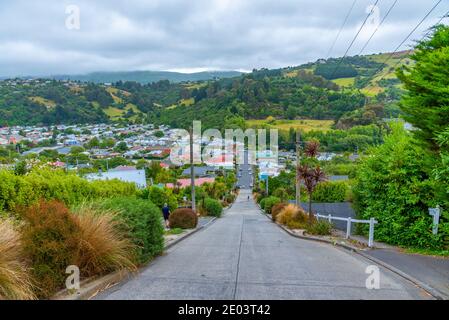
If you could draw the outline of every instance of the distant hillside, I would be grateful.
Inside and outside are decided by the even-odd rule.
[[[132,81],[144,84],[156,82],[163,80],[167,80],[173,83],[203,81],[237,77],[243,73],[236,71],[216,71],[192,73],[184,73],[160,71],[133,71],[131,72],[97,72],[84,75],[60,75],[50,77],[59,80],[68,80],[88,82],[99,83],[110,83]]]
[[[363,56],[347,57],[342,62],[340,58],[332,58],[327,60],[321,59],[314,63],[311,63],[297,67],[286,69],[288,74],[295,75],[299,69],[306,70],[312,72],[316,75],[321,76],[328,80],[331,80],[342,88],[359,90],[369,97],[374,97],[381,93],[392,94],[397,97],[398,92],[401,88],[399,81],[395,74],[395,67],[405,64],[410,64],[411,60],[408,57],[413,51],[403,51],[394,54],[390,59],[390,53],[385,53]]]
[[[375,122],[385,117],[397,117],[400,111],[397,104],[403,92],[402,85],[395,75],[394,70],[398,62],[410,64],[411,60],[407,58],[410,51],[397,54],[385,64],[388,54],[347,57],[336,72],[340,60],[333,58],[299,66],[272,70],[263,69],[244,74],[229,72],[208,72],[193,74],[185,74],[168,72],[99,73],[72,79],[91,82],[62,81],[45,79],[25,80],[20,79],[0,81],[0,125],[95,123],[108,121],[133,122],[151,122],[157,124],[168,124],[174,127],[185,127],[195,120],[202,120],[204,127],[220,128],[245,125],[245,120],[265,120],[272,117],[292,121],[284,123],[286,128],[296,121],[311,119],[335,122],[336,126],[343,129]],[[199,78],[212,80],[186,81]],[[154,80],[168,77],[172,79],[157,81]]]

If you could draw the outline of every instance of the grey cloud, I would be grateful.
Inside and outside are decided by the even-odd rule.
[[[272,68],[296,65],[321,58],[325,56],[353,0],[135,0],[122,1],[116,0],[42,0],[38,1],[14,0],[0,0],[0,74],[5,76],[74,73],[108,70],[162,70],[185,69],[233,69]],[[435,2],[428,0],[399,0],[399,3],[365,52],[372,53],[393,50],[419,21]],[[359,0],[331,56],[341,56],[365,18],[367,6],[375,2],[371,0]],[[81,11],[81,31],[72,31],[65,29],[65,7],[70,4],[78,5]],[[417,38],[449,8],[449,0],[445,0],[413,37]],[[367,28],[349,54],[357,54],[370,34]],[[381,18],[394,0],[380,0]]]

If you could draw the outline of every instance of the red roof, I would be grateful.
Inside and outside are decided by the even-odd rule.
[[[206,183],[213,183],[215,182],[215,178],[199,178],[195,179],[195,186],[201,186]],[[183,188],[187,187],[191,185],[191,180],[189,179],[181,179],[177,181],[181,188]],[[167,188],[174,188],[174,185],[172,184],[167,184]]]
[[[51,166],[58,167],[65,167],[66,164],[63,162],[58,161],[56,162],[50,163]]]

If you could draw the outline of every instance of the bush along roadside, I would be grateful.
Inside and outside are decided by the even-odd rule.
[[[170,227],[172,228],[189,229],[193,229],[197,227],[198,223],[198,217],[196,213],[192,210],[188,208],[182,208],[176,210],[171,214],[169,219]]]
[[[96,209],[89,206],[83,206],[71,211],[64,203],[57,201],[42,201],[29,207],[22,207],[15,213],[20,219],[14,226],[10,223],[8,237],[0,237],[0,251],[9,248],[2,257],[7,259],[0,258],[0,265],[6,266],[5,274],[0,277],[0,288],[8,288],[0,292],[0,299],[30,299],[34,297],[44,299],[49,298],[64,287],[67,267],[74,266],[79,267],[81,280],[94,276],[103,275],[113,271],[125,269],[130,270],[135,270],[135,262],[133,254],[134,246],[115,220],[115,212]],[[21,265],[21,273],[14,272],[18,265]],[[4,226],[7,220],[3,220],[1,224]]]
[[[139,265],[143,264],[162,253],[164,244],[162,220],[160,210],[148,200],[125,197],[106,200],[98,204],[81,204],[71,209],[62,202],[54,200],[50,201],[42,200],[35,204],[18,208],[14,214],[15,220],[4,217],[0,220],[0,299],[46,299],[51,297],[58,291],[63,289],[67,276],[66,271],[69,266],[77,266],[80,271],[80,280],[105,275],[118,270],[135,271]]]
[[[214,199],[208,198],[204,200],[204,210],[207,214],[208,216],[217,217],[217,218],[221,217],[221,216],[223,212],[223,207],[221,203]]]
[[[22,243],[21,235],[14,226],[14,222],[9,219],[0,220],[0,300],[12,299],[17,300],[32,300],[36,298],[31,278],[30,268],[26,261],[26,257]]]
[[[143,264],[149,261],[163,252],[164,245],[164,241],[163,237],[164,231],[161,212],[159,208],[149,200],[145,200],[133,198],[116,198],[107,200],[100,204],[100,207],[107,210],[114,210],[118,212],[117,217],[124,225],[124,231],[133,242],[136,247],[135,252],[138,263]]]
[[[304,230],[308,234],[313,235],[324,236],[331,235],[332,231],[332,225],[326,221],[320,221],[314,218],[310,220],[310,216],[301,208],[299,208],[293,204],[283,203],[280,202],[272,206],[270,213],[266,210],[264,210],[266,214],[271,214],[272,220],[277,223],[286,227],[293,230]],[[265,201],[265,207],[271,208],[267,206]],[[269,201],[274,201],[274,199]]]

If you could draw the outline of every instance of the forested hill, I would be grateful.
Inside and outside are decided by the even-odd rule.
[[[201,119],[206,127],[220,127],[241,124],[243,119],[264,119],[270,116],[283,119],[325,119],[334,120],[342,128],[354,125],[370,123],[376,118],[397,115],[398,109],[395,105],[401,94],[401,87],[393,72],[394,62],[403,57],[398,56],[391,62],[384,64],[385,55],[347,58],[337,72],[332,71],[340,64],[338,59],[321,60],[301,66],[274,70],[258,70],[232,78],[216,80],[174,83],[166,80],[144,84],[138,82],[120,81],[109,85],[69,81],[41,80],[8,80],[0,81],[0,126],[10,125],[50,125],[57,124],[94,123],[112,121],[135,122],[147,121],[169,124],[176,127],[183,127],[195,119]]]
[[[243,73],[236,71],[211,71],[192,73],[185,73],[161,71],[133,71],[129,72],[98,72],[81,75],[63,75],[53,76],[52,79],[59,80],[69,80],[87,82],[91,82],[99,84],[108,83],[113,83],[121,81],[130,81],[145,84],[166,80],[175,83],[194,81],[204,81],[236,77],[240,76]]]

